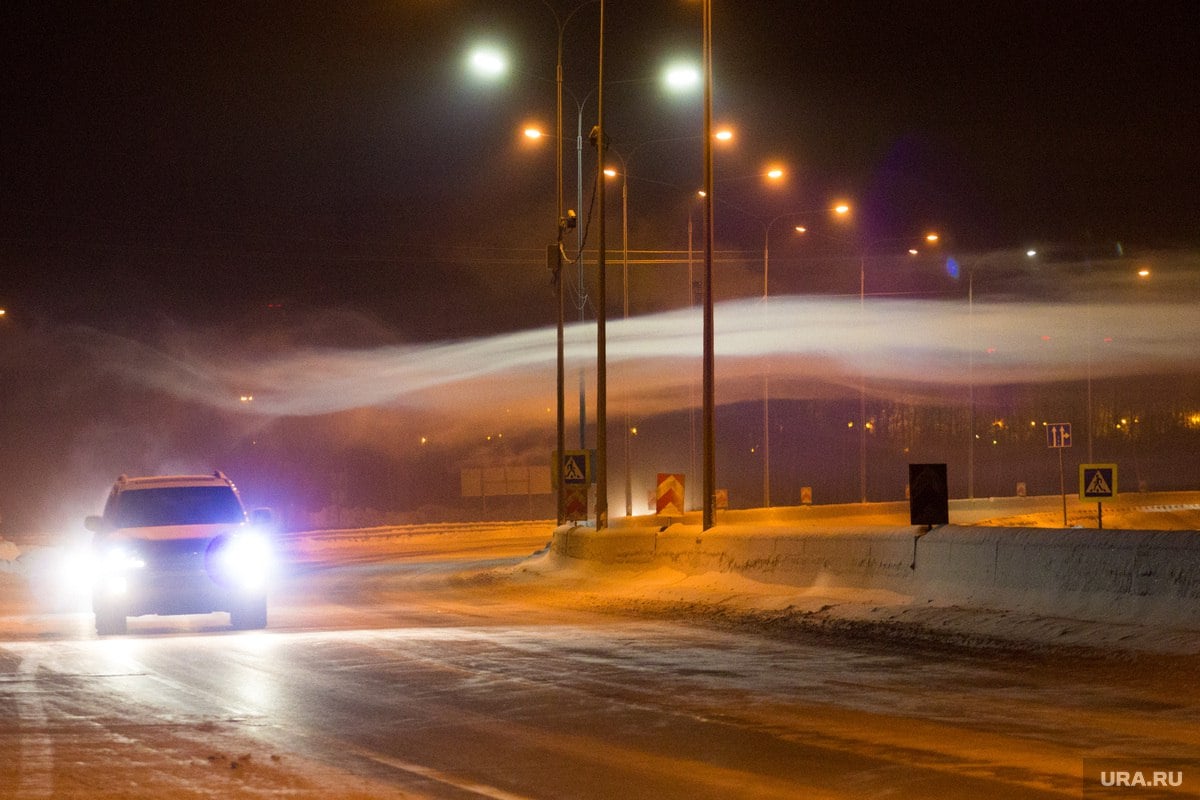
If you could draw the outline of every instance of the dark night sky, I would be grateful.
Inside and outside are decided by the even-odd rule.
[[[453,502],[462,464],[542,463],[552,446],[549,369],[478,385],[447,381],[444,400],[416,414],[395,370],[438,368],[430,343],[452,340],[505,360],[472,337],[536,329],[534,358],[549,357],[555,313],[544,257],[555,223],[553,146],[520,137],[525,122],[552,125],[556,25],[547,3],[565,13],[576,6],[559,0],[438,0],[48,3],[11,0],[0,5],[0,325],[0,525],[78,525],[117,473],[228,468],[255,502],[314,510],[335,502],[395,509]],[[1167,252],[1171,273],[1139,288],[1175,303],[1196,294],[1200,120],[1196,88],[1200,3],[1090,0],[715,2],[715,118],[738,132],[732,146],[717,150],[717,299],[752,296],[761,290],[761,248],[768,219],[847,198],[856,209],[847,229],[815,215],[802,242],[777,226],[770,271],[773,293],[858,294],[860,256],[875,247],[871,290],[963,301],[966,289],[939,260],[952,255],[971,271],[975,294],[1077,302],[1076,287],[1104,301],[1140,253]],[[636,261],[630,294],[634,315],[687,304],[683,251],[701,177],[700,98],[668,97],[652,78],[668,58],[699,57],[700,5],[694,0],[608,1],[606,42],[606,131],[629,167],[630,242]],[[575,200],[574,127],[595,122],[598,3],[587,3],[566,27],[566,198],[586,220],[591,202]],[[720,442],[738,457],[721,468],[754,484],[757,418],[731,405]],[[485,85],[464,70],[468,48],[483,39],[509,47],[515,67],[507,82]],[[332,411],[307,417],[239,405],[246,385],[281,402],[321,397]],[[1123,256],[1093,272],[1091,261],[1028,263],[1019,253],[1029,246]],[[538,418],[499,446],[490,433],[505,421],[494,395],[521,391],[518,411]],[[934,227],[944,235],[941,255],[891,270],[904,242]],[[619,194],[611,190],[608,219],[609,257],[620,245]],[[768,159],[786,164],[787,181],[768,189],[759,178]],[[669,451],[686,438],[678,416],[655,434]],[[1195,355],[1184,331],[1164,334],[1182,363]],[[584,195],[591,191],[596,155],[585,144]],[[813,347],[855,335],[853,327],[821,332]],[[1045,319],[1013,322],[1027,328],[1070,315],[1062,306]],[[341,396],[363,387],[375,399],[357,405]],[[796,397],[823,396],[797,374]],[[834,383],[845,366],[817,353]],[[1174,383],[1181,398],[1196,394],[1192,378]]]
[[[523,119],[553,120],[554,26],[543,2],[425,0],[418,2],[103,3],[83,10],[38,3],[5,3],[3,14],[3,283],[0,298],[16,314],[53,316],[136,329],[129,317],[236,318],[272,302],[303,309],[346,307],[372,313],[407,337],[453,337],[550,321],[547,304],[531,301],[545,284],[540,250],[552,234],[552,160],[517,141]],[[853,198],[870,237],[907,236],[929,225],[949,231],[959,247],[980,250],[1037,241],[1122,240],[1149,246],[1195,245],[1200,129],[1195,87],[1200,6],[1191,2],[873,2],[724,3],[716,1],[716,116],[739,130],[735,150],[718,153],[718,181],[755,172],[769,156],[789,164],[788,198],[768,197],[750,181],[730,180],[724,198],[763,217],[839,195]],[[665,54],[698,53],[698,4],[615,2],[608,5],[608,128],[617,148],[636,152],[631,168],[631,226],[643,248],[681,247],[686,190],[699,183],[699,146],[638,143],[699,133],[699,109],[636,80],[655,73]],[[582,8],[567,29],[567,89],[585,96],[595,83],[597,5]],[[461,69],[466,48],[480,36],[511,45],[519,71],[502,87],[482,87]],[[755,225],[725,211],[717,233],[728,246],[753,248]],[[567,162],[568,205],[574,206],[574,168]],[[572,134],[577,111],[569,94],[566,114]],[[590,98],[583,119],[589,128],[596,108]]]

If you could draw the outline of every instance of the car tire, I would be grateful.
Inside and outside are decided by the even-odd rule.
[[[257,596],[236,601],[230,611],[230,620],[233,628],[239,630],[263,629],[267,624],[267,600],[265,596]]]
[[[94,607],[96,633],[101,636],[126,634],[127,630],[127,619],[124,609],[115,605],[101,604]]]

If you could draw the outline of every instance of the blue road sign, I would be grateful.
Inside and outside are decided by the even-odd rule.
[[[1053,449],[1062,448],[1068,448],[1072,446],[1071,423],[1054,423],[1046,426],[1047,438],[1047,443],[1048,447]]]

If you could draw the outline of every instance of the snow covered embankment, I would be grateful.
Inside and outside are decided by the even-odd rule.
[[[837,527],[829,532],[789,529],[785,526],[717,526],[704,533],[695,525],[678,525],[661,532],[654,528],[617,528],[602,532],[566,527],[556,530],[552,548],[559,556],[628,567],[666,568],[680,574],[681,583],[694,582],[694,576],[724,574],[771,585],[778,594],[794,589],[796,597],[826,596],[847,604],[878,605],[880,597],[892,597],[888,606],[921,612],[899,616],[905,621],[939,625],[934,609],[976,610],[994,616],[1012,612],[1026,618],[1041,617],[1139,628],[1146,640],[1148,631],[1171,631],[1177,638],[1195,641],[1200,630],[1200,533],[1192,531],[1151,531],[1012,528],[945,526],[924,534],[917,527]],[[1021,630],[989,629],[1003,638],[1023,638]],[[860,610],[851,616],[873,618]]]

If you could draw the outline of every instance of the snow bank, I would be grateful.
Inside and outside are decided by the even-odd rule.
[[[908,598],[908,604],[1015,612],[1037,616],[1200,630],[1200,533],[1189,531],[1154,531],[1010,528],[945,526],[925,534],[921,528],[880,526],[830,527],[826,530],[791,530],[777,525],[757,527],[742,524],[701,529],[693,524],[666,528],[620,528],[603,531],[565,527],[556,530],[552,547],[558,555],[613,565],[667,567],[689,576],[711,573],[734,573],[799,592],[815,589],[884,591]]]

